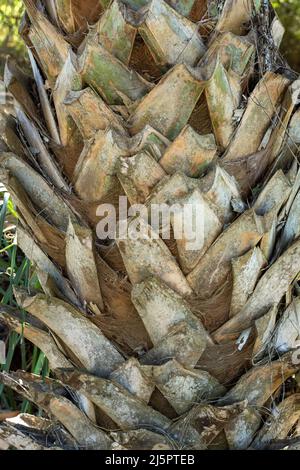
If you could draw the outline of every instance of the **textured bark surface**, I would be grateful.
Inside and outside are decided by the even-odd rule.
[[[8,58],[4,78],[7,89],[15,98],[15,117],[1,114],[0,179],[11,194],[18,212],[17,244],[31,262],[40,282],[37,289],[15,289],[16,308],[0,307],[0,323],[32,343],[47,356],[51,370],[51,379],[22,371],[0,372],[0,383],[35,404],[43,414],[43,418],[9,410],[0,413],[0,449],[85,449],[241,449],[296,448],[299,435],[299,283],[300,261],[299,81],[279,56],[280,29],[269,2],[257,0],[119,0],[94,2],[90,0],[24,0],[26,11],[20,30],[29,51],[32,76],[28,77]],[[117,215],[121,196],[128,199],[131,212],[127,215],[126,235],[138,227],[144,238],[125,238],[120,230],[109,239],[97,238],[98,223],[105,214],[96,210],[100,204],[111,204]],[[186,206],[193,207],[192,223],[199,206],[202,210],[203,244],[191,250],[188,235],[177,239],[176,228]],[[164,239],[163,224],[157,225],[131,210],[134,204],[143,204],[144,214],[149,215],[154,204],[177,205],[177,211],[171,214],[169,239]],[[120,229],[124,226],[124,218],[117,216]]]

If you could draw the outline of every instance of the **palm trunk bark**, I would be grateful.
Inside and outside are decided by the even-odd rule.
[[[300,333],[298,286],[300,266],[299,184],[298,155],[300,116],[297,108],[300,85],[291,71],[286,72],[278,52],[280,38],[278,21],[268,0],[188,0],[118,0],[97,2],[74,0],[24,1],[26,11],[20,31],[28,48],[34,77],[27,77],[8,59],[4,80],[17,105],[16,120],[5,122],[3,137],[8,148],[0,157],[1,179],[11,193],[19,212],[18,243],[38,274],[41,287],[39,293],[15,289],[17,305],[28,312],[26,322],[18,310],[0,307],[0,321],[40,348],[49,359],[52,375],[46,380],[23,371],[0,373],[0,382],[35,403],[49,419],[58,420],[61,446],[108,449],[202,448],[266,448],[275,440],[285,442],[299,419],[299,393],[284,395],[288,379],[298,372],[297,339]],[[188,238],[175,239],[176,217],[171,218],[171,240],[163,239],[162,227],[153,227],[142,218],[128,217],[128,232],[138,223],[145,236],[140,240],[116,235],[109,245],[96,237],[98,206],[109,203],[117,210],[120,196],[128,198],[130,205],[143,203],[147,214],[155,204],[177,205],[182,213],[186,205],[203,208],[203,245],[190,251]],[[0,439],[10,448],[41,448],[9,417],[0,426]],[[55,439],[48,439],[39,417],[32,421],[46,447],[57,446]],[[280,409],[276,424],[263,425],[266,410]]]

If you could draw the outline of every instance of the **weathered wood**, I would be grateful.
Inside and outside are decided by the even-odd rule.
[[[67,33],[71,34],[75,32],[76,28],[76,24],[75,17],[73,10],[73,1],[71,0],[55,0],[55,2],[56,16],[59,23]]]
[[[197,25],[179,14],[165,2],[157,0],[151,0],[142,14],[141,24],[139,27],[139,32],[150,50],[156,62],[161,66],[174,65],[178,63],[193,66],[196,64],[205,52],[205,46],[198,32]]]
[[[215,137],[218,144],[222,150],[226,149],[230,142],[234,129],[233,114],[239,103],[239,99],[235,95],[235,91],[233,87],[228,73],[219,60],[217,60],[214,68],[209,77],[205,85],[205,94],[209,112]],[[239,79],[237,79],[237,83],[239,86]]]
[[[17,430],[13,427],[5,423],[0,425],[0,449],[5,450],[44,450],[50,450],[46,447],[37,443],[35,440],[28,436]],[[51,448],[54,450],[63,450],[55,446]]]
[[[46,17],[38,8],[32,0],[24,0],[25,7],[31,21],[31,25],[28,34],[29,39],[33,45],[36,53],[44,71],[50,83],[53,85],[63,66],[67,58],[70,47],[57,30]]]
[[[4,82],[7,89],[14,97],[32,121],[33,120],[35,123],[40,125],[40,116],[36,105],[30,92],[31,82],[30,77],[26,76],[19,68],[11,58],[7,58],[5,65],[4,74]]]
[[[92,322],[79,311],[65,302],[56,298],[50,298],[42,294],[31,296],[20,290],[16,290],[15,294],[18,300],[18,304],[42,321],[51,329],[74,354],[78,359],[80,364],[90,371],[101,376],[107,376],[119,365],[124,361],[121,355],[110,342]]]
[[[231,298],[230,316],[236,315],[242,308],[252,293],[263,268],[266,266],[267,262],[262,252],[259,247],[254,247],[254,248],[241,256],[232,260],[233,281],[232,300]]]
[[[251,0],[226,0],[224,5],[218,22],[215,29],[219,32],[224,32],[228,31],[232,32],[236,34],[242,34],[245,29],[245,24],[249,22],[253,13],[259,11],[261,0],[258,0],[254,2]]]
[[[292,188],[290,183],[281,170],[278,170],[269,181],[259,195],[253,207],[256,213],[260,218],[263,230],[265,232],[260,245],[265,257],[269,260],[272,254],[274,247],[276,234],[275,233],[276,224],[282,221],[281,210],[291,193]]]
[[[83,79],[103,97],[108,104],[127,104],[127,102],[138,100],[151,90],[152,85],[145,80],[134,71],[129,69],[125,65],[102,46],[94,41],[88,39],[79,57],[79,70]]]
[[[163,169],[149,153],[145,151],[141,151],[132,157],[120,157],[117,172],[118,178],[129,200],[130,204],[140,204],[144,203],[154,187],[166,174]]]
[[[214,335],[214,339],[219,342],[232,337],[236,337],[237,333],[250,326],[254,321],[265,313],[273,305],[278,304],[284,294],[289,290],[290,286],[294,279],[299,274],[300,265],[299,261],[300,245],[298,240],[267,270],[258,283],[252,295],[240,313],[232,318],[216,331]]]
[[[70,361],[68,361],[62,352],[58,348],[55,342],[49,333],[31,324],[27,320],[24,321],[8,308],[10,307],[3,306],[0,310],[0,322],[3,323],[18,334],[22,335],[41,350],[45,355],[49,361],[51,369],[62,368],[67,368],[72,366]]]
[[[61,189],[67,192],[69,191],[68,185],[61,174],[55,161],[48,151],[40,135],[38,130],[21,109],[17,110],[17,117],[26,138],[30,147],[31,152],[38,163],[45,177],[50,180],[50,182],[54,184],[56,188]]]
[[[147,123],[170,139],[174,139],[180,132],[187,123],[198,100],[203,91],[203,82],[194,76],[192,72],[184,65],[176,65],[164,76],[156,87],[148,93],[148,95],[140,102],[130,118],[129,124],[131,133],[135,134],[140,131]],[[169,102],[173,103],[172,107],[169,107]]]
[[[189,283],[195,292],[197,292],[202,298],[206,298],[212,295],[216,289],[223,284],[231,268],[231,260],[236,257],[242,255],[257,244],[262,236],[255,214],[251,209],[245,212],[222,233],[204,255],[196,266],[187,277]]]
[[[272,341],[271,341],[273,334],[276,320],[277,310],[278,310],[276,305],[271,307],[269,311],[264,315],[260,318],[255,321],[255,326],[257,333],[257,337],[254,344],[253,353],[253,360],[257,361],[272,348]]]
[[[209,48],[204,56],[200,61],[199,66],[206,65],[218,58],[226,70],[231,70],[243,77],[250,66],[251,62],[254,58],[254,44],[253,46],[250,36],[242,37],[229,32],[220,34],[210,43]]]
[[[240,189],[235,179],[220,166],[216,165],[213,170],[199,181],[201,190],[202,190],[206,198],[212,202],[217,209],[217,214],[219,219],[227,223],[233,219],[235,213],[242,213],[245,209],[245,205],[240,194]]]
[[[143,401],[144,403],[148,404],[155,387],[155,383],[152,377],[147,375],[137,359],[131,357],[117,368],[110,374],[110,380],[116,382],[122,386],[132,394]]]
[[[191,128],[188,124],[182,130],[175,140],[166,150],[159,162],[160,164],[168,174],[172,174],[177,171],[181,171],[190,177],[198,177],[202,175],[216,157],[217,151],[214,134],[200,135]]]
[[[122,145],[122,136],[120,136],[112,129],[108,128],[104,131],[98,130],[91,140],[87,141],[74,170],[73,180],[74,188],[79,197],[90,204],[94,202],[99,202],[112,191],[118,188],[118,181],[116,175],[118,158],[128,154],[126,146]],[[119,194],[122,192],[119,190]]]
[[[41,74],[34,57],[29,48],[28,53],[33,73],[38,92],[39,97],[43,113],[50,135],[56,144],[60,146],[60,140],[56,123],[51,107],[47,93],[45,89],[45,85]]]
[[[172,360],[160,366],[153,366],[151,369],[156,385],[178,414],[180,415],[189,410],[195,404],[207,401],[216,400],[225,393],[226,388],[219,384],[218,381],[207,372],[196,369],[195,370],[184,368],[177,360]]]
[[[155,432],[144,429],[138,429],[125,432],[120,431],[118,432],[111,432],[110,434],[114,440],[127,449],[132,450],[171,450],[178,447],[174,441],[163,434],[159,434]]]
[[[97,269],[95,258],[95,253],[93,247],[93,237],[91,231],[87,228],[74,223],[70,220],[67,232],[66,241],[66,249],[65,253],[66,259],[66,268],[70,281],[80,300],[82,305],[86,305],[92,310],[103,311],[104,307],[102,296],[99,284]]]
[[[289,432],[300,418],[300,394],[294,394],[283,400],[278,406],[275,405],[270,416],[262,428],[258,433],[251,447],[255,449],[267,449],[269,444],[277,440],[282,440],[288,437]]]
[[[63,382],[70,387],[84,394],[109,416],[123,430],[129,430],[133,428],[141,428],[145,427],[163,432],[174,439],[178,438],[178,431],[172,428],[170,420],[152,408],[146,405],[118,385],[108,380],[80,373],[76,371],[69,373],[62,370],[58,375]],[[185,429],[186,433],[183,442],[189,442],[189,445],[196,445],[201,446],[201,442],[198,434],[192,427]],[[114,406],[117,402],[119,406]]]
[[[293,353],[291,352],[286,354],[279,359],[270,363],[254,367],[241,377],[237,383],[224,397],[219,400],[220,404],[225,405],[234,403],[238,401],[247,400],[249,405],[262,406],[284,381],[293,374],[297,372],[299,365],[293,361]]]
[[[77,59],[74,53],[70,50],[62,68],[56,80],[55,85],[53,88],[53,98],[60,131],[60,137],[62,145],[66,147],[74,132],[74,125],[69,119],[65,107],[64,101],[69,92],[81,90],[82,86],[82,81],[80,75],[77,70]]]
[[[154,275],[158,277],[175,291],[184,296],[190,295],[192,291],[179,267],[167,247],[154,230],[145,221],[142,217],[134,217],[128,224],[126,231],[128,235],[124,240],[120,235],[117,239],[118,244],[129,278],[133,284],[139,283],[149,276]],[[130,238],[130,232],[135,232],[136,227],[140,227],[140,232],[142,236]]]
[[[34,170],[25,162],[12,153],[2,153],[0,160],[0,166],[5,169],[7,169],[18,181],[21,184],[28,195],[37,208],[43,211],[43,216],[53,223],[57,227],[64,231],[67,229],[68,218],[74,219],[75,217],[70,208],[67,204],[44,179],[41,175]]]
[[[232,405],[222,406],[214,406],[206,404],[195,405],[186,415],[179,419],[178,423],[184,427],[186,421],[187,422],[191,423],[199,433],[202,439],[207,445],[211,444],[213,450],[214,448],[214,441],[220,432],[221,433],[225,425],[243,412],[246,406],[246,402],[240,402]]]
[[[121,134],[126,134],[121,120],[105,103],[95,92],[89,88],[85,88],[84,90],[76,91],[69,91],[64,100],[65,110],[68,115],[73,119],[79,129],[84,140],[93,138],[95,133],[100,130],[106,130],[109,126],[116,130]]]
[[[114,56],[126,65],[128,66],[135,39],[137,30],[135,24],[135,19],[133,14],[123,3],[118,0],[114,0],[105,11],[95,26],[92,35],[96,37],[96,41]]]
[[[228,148],[223,159],[226,166],[227,171],[231,173],[231,165],[237,161],[258,151],[260,144],[273,116],[275,115],[277,106],[280,102],[289,83],[289,81],[281,75],[269,72],[265,74],[263,78],[258,83],[250,96],[247,106],[240,123]]]
[[[94,450],[107,450],[111,448],[112,442],[107,434],[102,430],[94,425],[80,409],[67,399],[63,397],[54,397],[50,399],[49,408],[50,413],[58,420],[59,420],[75,439],[81,449]]]
[[[132,300],[138,312],[142,319],[152,341],[155,346],[171,333],[176,326],[184,323],[189,327],[188,330],[195,333],[195,342],[193,350],[188,347],[189,338],[186,338],[187,346],[180,351],[178,348],[177,356],[184,364],[195,365],[205,348],[209,338],[199,319],[195,317],[184,300],[177,294],[156,278],[151,277],[142,282],[135,285],[132,291]]]
[[[71,287],[69,281],[65,278],[57,267],[47,256],[35,241],[33,237],[31,236],[19,225],[17,231],[18,245],[23,252],[38,270],[40,277],[40,281],[44,290],[49,293],[57,295],[68,300],[75,305],[79,305],[78,299]]]
[[[18,210],[19,221],[26,230],[30,233],[32,233],[42,249],[52,258],[55,263],[63,268],[65,265],[65,257],[64,253],[65,249],[65,243],[64,234],[58,229],[57,229],[44,218],[35,207],[22,187],[14,177],[10,175],[8,171],[2,170],[1,173],[1,180],[11,195],[12,199]]]
[[[203,196],[199,189],[196,189],[185,196],[176,200],[176,209],[171,217],[171,221],[175,238],[177,237],[176,241],[180,266],[185,274],[193,270],[202,257],[212,244],[221,232],[223,225],[217,215],[218,210],[212,203]],[[182,233],[176,233],[178,227],[183,228]],[[187,214],[187,207],[189,212]]]
[[[279,353],[284,353],[288,351],[297,347],[297,341],[299,337],[300,327],[300,300],[297,296],[297,298],[293,299],[291,303],[284,312],[279,320],[274,333],[274,337],[272,342],[271,347],[274,347],[275,351]]]
[[[287,217],[280,240],[280,246],[281,250],[285,248],[290,244],[296,239],[297,239],[300,234],[300,221],[299,217],[300,211],[300,192],[298,192],[295,197],[290,207],[287,211],[288,213]]]

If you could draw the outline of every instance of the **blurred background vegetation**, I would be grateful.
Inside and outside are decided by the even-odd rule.
[[[3,67],[6,55],[9,54],[17,58],[19,63],[25,62],[25,49],[23,44],[18,35],[18,26],[23,10],[23,5],[22,0],[0,0],[0,78],[3,71]],[[300,72],[300,0],[271,0],[286,30],[281,49],[283,54],[287,59],[292,68]]]
[[[0,0],[0,77],[2,74],[6,56],[11,55],[18,59],[21,63],[24,61],[25,53],[25,48],[18,34],[18,29],[21,17],[24,9],[22,0]]]
[[[300,0],[273,0],[272,2],[282,23],[286,30],[286,32],[282,42],[281,49],[282,53],[289,63],[292,68],[300,73]]]

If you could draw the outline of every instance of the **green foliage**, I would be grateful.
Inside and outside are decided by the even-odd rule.
[[[0,300],[1,304],[17,307],[13,292],[14,286],[20,286],[28,288],[40,288],[36,275],[32,269],[29,261],[18,249],[15,240],[15,228],[18,217],[9,194],[6,190],[4,186],[0,183]],[[12,332],[9,334],[0,329],[0,340],[5,341],[6,345],[6,364],[0,364],[0,370],[8,371],[20,368],[37,374],[48,375],[49,371],[48,361],[43,353],[24,339],[23,335]],[[29,412],[31,406],[27,400],[20,401],[16,402],[16,396],[9,390],[0,385],[0,408],[9,409],[19,409],[25,412]],[[23,310],[24,321],[27,313]]]
[[[281,48],[282,53],[288,61],[292,68],[300,72],[300,0],[273,0],[272,2],[275,9],[282,23],[286,30],[286,33],[283,40]]]
[[[5,57],[9,54],[22,59],[25,55],[25,47],[18,33],[18,29],[20,22],[20,20],[24,10],[24,6],[22,0],[0,0],[0,51],[1,73],[3,68],[3,62],[5,61]]]

